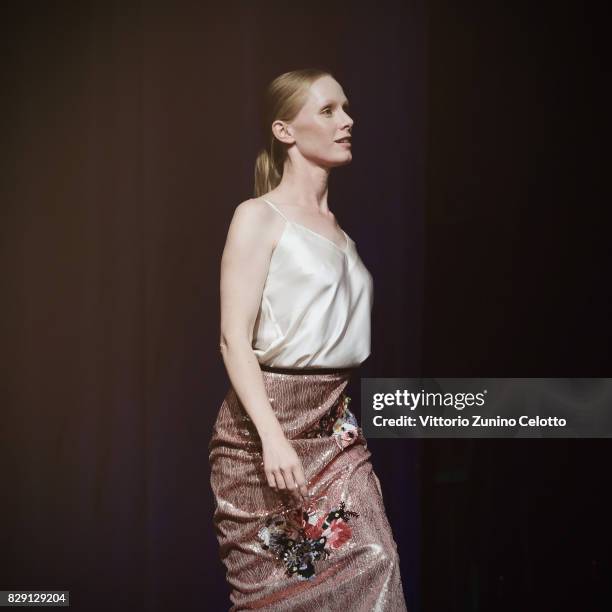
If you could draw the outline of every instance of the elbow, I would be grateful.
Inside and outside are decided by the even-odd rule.
[[[230,345],[234,345],[233,344],[227,337],[223,336],[222,336],[220,340],[219,345],[220,352],[223,357],[225,357],[229,351]]]
[[[231,350],[237,347],[250,346],[246,338],[239,336],[232,336],[222,335],[220,339],[219,346],[221,355],[225,357]]]

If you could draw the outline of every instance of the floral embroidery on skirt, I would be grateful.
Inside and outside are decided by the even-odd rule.
[[[339,507],[328,512],[314,511],[309,512],[294,508],[267,518],[265,525],[258,533],[263,548],[270,551],[286,565],[288,576],[295,575],[303,579],[308,579],[315,575],[313,561],[327,557],[331,551],[338,548],[351,538],[352,531],[348,523],[350,517],[359,517],[358,513],[345,509],[345,503],[341,502]],[[316,426],[303,436],[307,438],[333,437],[337,445],[342,450],[357,440],[360,430],[356,417],[348,408],[351,398],[342,392],[338,399],[325,415],[320,418]]]
[[[264,527],[259,531],[258,535],[264,549],[269,550],[284,563],[289,576],[295,575],[302,579],[311,579],[315,574],[313,562],[318,559],[324,559],[334,550],[339,548],[351,538],[352,530],[348,522],[351,517],[359,517],[358,513],[346,509],[343,500],[339,506],[328,513],[308,512],[298,509],[294,509],[284,514],[279,514],[268,518]]]
[[[342,391],[338,400],[332,407],[319,421],[317,427],[307,433],[305,437],[309,438],[329,436],[333,436],[336,442],[342,450],[354,442],[358,436],[360,428],[356,418],[352,412],[348,408],[351,398]]]

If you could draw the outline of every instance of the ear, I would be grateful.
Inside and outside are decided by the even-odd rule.
[[[295,140],[292,135],[292,131],[289,125],[282,121],[277,120],[272,123],[272,130],[275,137],[282,142],[286,144],[293,144]]]

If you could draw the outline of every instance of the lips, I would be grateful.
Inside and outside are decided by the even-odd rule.
[[[340,143],[351,143],[352,139],[351,137],[345,137],[335,141],[335,142]]]

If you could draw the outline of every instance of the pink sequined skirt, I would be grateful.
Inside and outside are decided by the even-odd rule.
[[[253,609],[283,611],[404,612],[406,608],[402,587],[397,549],[386,514],[379,481],[373,470],[366,440],[349,405],[351,400],[344,391],[350,377],[350,371],[309,374],[262,371],[264,384],[276,415],[286,436],[301,459],[312,500],[299,506],[287,492],[275,491],[268,486],[262,463],[261,444],[256,430],[232,387],[221,405],[209,446],[211,485],[215,499],[214,524],[231,591],[232,611]]]

